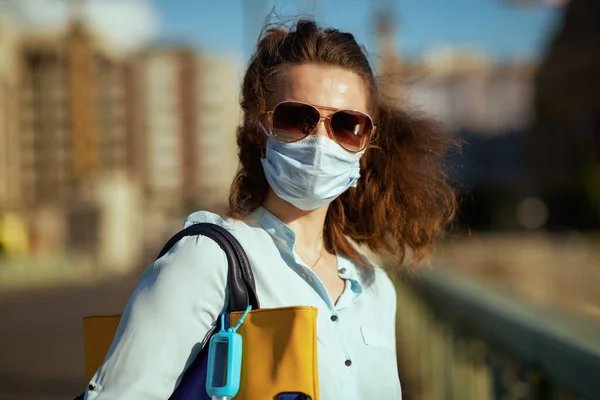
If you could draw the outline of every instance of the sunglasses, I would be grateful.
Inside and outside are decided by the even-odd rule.
[[[266,117],[271,129],[271,133],[280,141],[290,143],[299,141],[313,134],[322,119],[328,132],[341,147],[350,152],[358,152],[366,148],[372,135],[376,129],[371,118],[368,114],[354,110],[341,110],[334,108],[322,106],[315,106],[305,103],[293,101],[285,101],[276,105],[274,109],[266,113]],[[329,116],[322,117],[319,110],[333,111]]]

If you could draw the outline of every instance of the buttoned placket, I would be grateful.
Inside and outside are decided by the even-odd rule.
[[[359,299],[362,288],[355,290],[353,289],[353,285],[360,286],[354,274],[355,271],[353,266],[347,264],[351,262],[338,256],[338,274],[347,283],[344,291],[336,303],[335,308],[340,318],[343,318],[344,310],[349,308],[355,304]],[[348,346],[347,342],[343,341],[343,345],[345,353],[347,356],[344,363],[347,372],[350,376],[350,380],[347,382],[353,382],[355,385],[358,380],[356,367],[353,360],[353,351]],[[340,322],[337,327],[340,331],[340,337],[343,327]],[[355,388],[351,388],[348,393],[356,393],[357,389]]]
[[[263,208],[262,210],[261,221],[261,226],[270,234],[276,238],[278,243],[287,247],[288,250],[292,252],[293,258],[301,276],[316,293],[326,305],[330,313],[330,323],[334,324],[333,329],[340,345],[344,357],[341,361],[348,370],[347,372],[354,378],[355,376],[355,367],[353,366],[352,353],[342,333],[342,328],[340,323],[341,313],[342,310],[351,306],[357,301],[358,297],[356,293],[351,289],[355,279],[346,266],[347,261],[337,255],[338,267],[338,274],[345,282],[345,287],[339,299],[337,304],[335,304],[318,275],[299,257],[295,251],[295,243],[296,239],[294,231]]]
[[[345,283],[344,291],[340,297],[337,304],[334,304],[332,299],[323,283],[316,273],[306,265],[306,264],[294,251],[294,258],[299,267],[302,269],[307,278],[307,282],[319,295],[326,304],[330,314],[330,323],[334,324],[333,329],[340,345],[344,358],[342,361],[346,367],[352,367],[352,354],[342,332],[342,327],[340,323],[341,314],[341,310],[353,303],[352,299],[354,295],[351,290],[351,283],[348,279],[344,279]],[[338,263],[340,263],[340,259],[338,256]]]

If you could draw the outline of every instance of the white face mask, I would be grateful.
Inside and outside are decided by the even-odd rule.
[[[352,153],[345,150],[334,141],[323,135],[312,135],[295,143],[284,143],[270,135],[267,141],[265,157],[261,160],[266,178],[274,192],[280,197],[300,209],[307,211],[318,209],[330,203],[350,187],[355,187],[360,175],[360,159],[364,152]]]

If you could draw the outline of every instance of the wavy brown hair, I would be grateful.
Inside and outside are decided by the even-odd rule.
[[[413,264],[418,263],[430,250],[435,240],[443,234],[445,225],[455,216],[456,202],[454,192],[448,183],[444,167],[444,156],[453,144],[451,137],[435,122],[419,115],[414,115],[398,108],[383,99],[379,94],[377,83],[365,53],[352,34],[333,29],[321,29],[313,20],[299,20],[289,29],[267,26],[252,57],[243,81],[241,97],[243,121],[238,130],[238,141],[240,166],[231,188],[229,203],[229,216],[238,219],[245,219],[265,201],[269,188],[260,160],[266,144],[266,137],[259,125],[259,116],[266,111],[268,97],[274,90],[278,78],[288,67],[304,64],[314,64],[341,68],[352,71],[360,76],[368,89],[370,110],[377,126],[377,133],[361,160],[361,177],[356,188],[351,188],[331,203],[325,222],[324,237],[328,251],[336,251],[362,265],[369,265],[352,243],[365,246],[375,253],[395,256],[398,266],[402,265],[409,249],[413,254]]]

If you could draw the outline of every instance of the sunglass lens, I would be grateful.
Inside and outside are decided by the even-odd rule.
[[[290,102],[285,102],[276,106],[273,113],[273,134],[280,140],[286,142],[295,142],[309,135],[316,127],[320,120],[320,115],[317,109],[306,104]]]
[[[368,116],[359,112],[349,111],[344,110],[336,112],[331,116],[331,126],[333,134],[340,145],[347,150],[352,151],[359,151],[365,148],[371,134],[373,127],[371,120]]]

